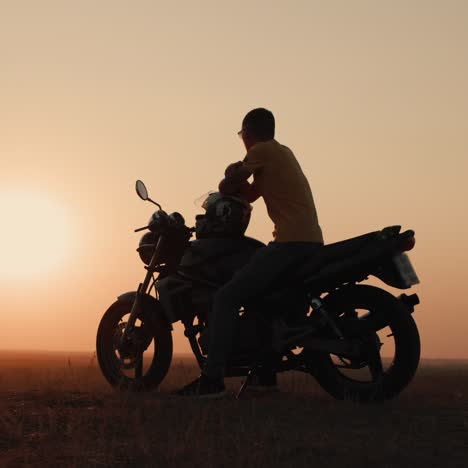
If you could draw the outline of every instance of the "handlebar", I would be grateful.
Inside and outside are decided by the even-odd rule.
[[[150,219],[150,222],[147,226],[135,229],[134,232],[139,232],[148,229],[152,231],[158,226],[162,227],[171,226],[185,226],[185,221],[183,217],[180,213],[176,212],[172,213],[169,216],[165,211],[159,210],[154,213]]]
[[[147,226],[135,229],[134,232],[139,232],[144,230],[149,229],[149,225]]]
[[[147,226],[135,229],[134,232],[139,232],[144,230],[149,229],[150,226],[149,225]],[[188,228],[191,233],[194,233],[196,231],[196,227],[192,227]]]

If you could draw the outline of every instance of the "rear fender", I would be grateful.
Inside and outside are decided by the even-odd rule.
[[[371,274],[376,277],[382,281],[386,284],[395,288],[402,289],[408,289],[408,286],[404,283],[395,266],[390,260],[384,264],[379,266],[376,270],[374,270]]]
[[[166,312],[161,303],[157,299],[152,296],[148,294],[143,294],[141,301],[142,313],[150,317],[160,317],[163,323],[171,330],[173,329],[171,320],[169,316]],[[132,305],[137,295],[137,291],[131,291],[125,293],[118,296],[118,300]]]
[[[395,254],[388,258],[370,273],[375,276],[390,286],[400,289],[409,289],[414,285],[419,283],[419,280],[410,260],[406,254],[401,252]],[[405,235],[399,235],[402,236],[408,237],[405,232]],[[413,231],[407,231],[410,233]]]

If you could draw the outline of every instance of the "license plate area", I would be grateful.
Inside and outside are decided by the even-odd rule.
[[[414,285],[419,284],[419,279],[417,275],[407,254],[403,253],[393,257],[393,262],[397,271],[406,287],[410,287]]]

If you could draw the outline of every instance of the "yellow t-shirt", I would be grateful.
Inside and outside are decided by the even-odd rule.
[[[243,162],[246,168],[253,173],[254,180],[253,184],[256,190],[264,199],[268,213],[275,226],[273,234],[275,241],[282,242],[293,242],[306,241],[323,243],[323,236],[318,221],[315,205],[309,184],[299,164],[291,150],[273,139],[268,141],[255,144],[248,152]]]

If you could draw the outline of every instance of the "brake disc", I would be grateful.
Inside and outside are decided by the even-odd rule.
[[[132,331],[128,334],[128,338],[125,344],[123,346],[121,341],[127,322],[120,322],[115,331],[113,339],[114,350],[120,362],[121,368],[128,370],[135,368],[142,358],[143,353],[151,343],[152,337],[146,333],[144,325],[140,326],[135,326]]]

